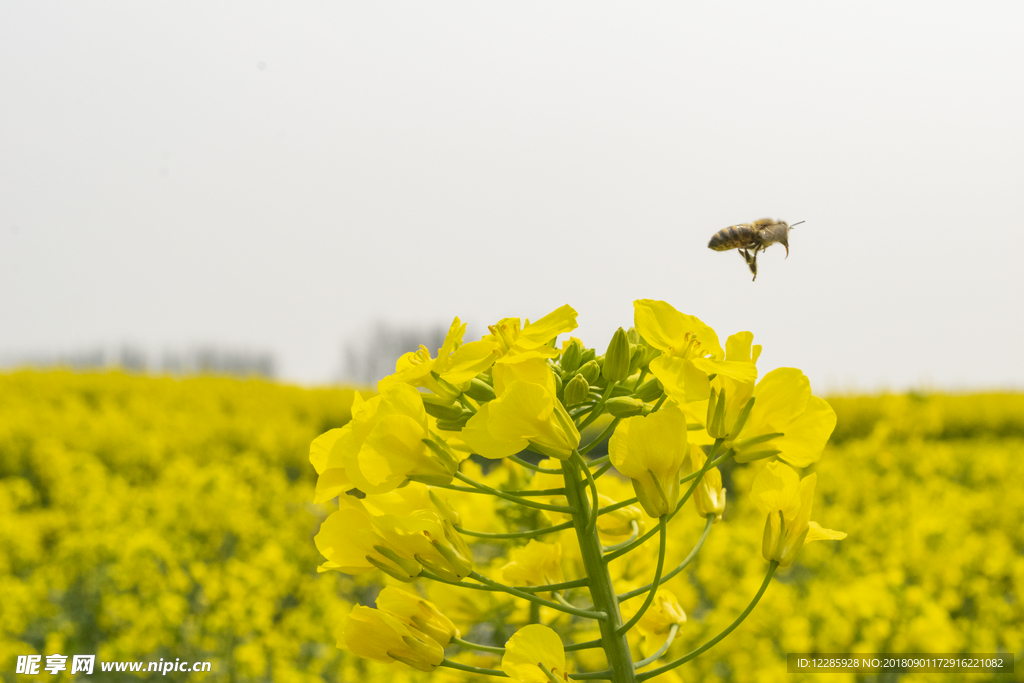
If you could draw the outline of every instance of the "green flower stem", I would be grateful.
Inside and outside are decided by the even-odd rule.
[[[745,610],[723,631],[703,645],[680,658],[665,665],[638,675],[636,679],[639,682],[652,678],[675,668],[695,658],[715,645],[735,630],[749,614],[760,600],[767,588],[778,566],[778,562],[772,561],[761,587]]]
[[[569,606],[565,606],[553,601],[544,599],[530,593],[498,583],[474,571],[468,576],[485,585],[490,586],[514,596],[560,611],[578,616],[597,620],[603,623],[608,618],[605,612],[585,610]]]
[[[554,675],[547,666],[542,663],[538,663],[538,665],[541,670],[545,675],[550,683],[564,683],[564,680],[561,680]]]
[[[450,642],[463,648],[498,654],[505,654],[505,647],[500,647],[488,646],[469,642],[456,637],[452,637]]]
[[[609,670],[603,670],[605,671],[593,672],[581,672],[570,674],[571,680],[604,680],[613,681],[613,672]]]
[[[562,469],[544,468],[529,462],[514,455],[507,458],[507,459],[521,466],[534,471],[547,474],[562,474]]]
[[[627,623],[617,629],[617,634],[626,634],[642,617],[653,602],[659,585],[661,580],[664,564],[667,545],[667,515],[662,515],[659,521],[660,538],[659,541],[659,554],[654,579],[652,583],[652,587],[648,593],[644,602],[640,608]]]
[[[656,403],[651,412],[657,412],[667,399],[667,394],[664,394]]]
[[[587,649],[599,648],[603,646],[603,639],[596,639],[589,641],[584,641],[584,642],[566,645],[564,649],[566,652],[577,651]]]
[[[667,517],[668,522],[679,512],[698,486],[704,474],[709,470],[712,459],[708,457],[703,466],[692,478],[693,482],[688,490],[681,498],[676,507]],[[605,557],[606,562],[610,562],[627,553],[645,542],[655,534],[656,528],[648,532],[628,545]],[[714,454],[720,446],[724,439],[717,439],[710,453]]]
[[[632,534],[628,539],[620,543],[606,547],[602,547],[602,551],[607,554],[627,545],[636,539],[639,534],[639,526],[636,520],[631,520],[630,524],[632,528]]]
[[[598,437],[593,440],[580,450],[581,455],[585,455],[610,436],[621,419],[622,418],[615,418]],[[600,458],[594,461],[590,461],[592,465],[601,460]]]
[[[606,514],[639,502],[637,496],[623,501],[600,508],[599,514]]]
[[[456,472],[455,477],[460,480],[479,490],[526,507],[550,511],[568,513],[572,513],[575,509],[570,506],[563,506],[540,503],[523,499],[517,496],[511,495],[473,480],[460,472]],[[450,488],[449,484],[441,488]]]
[[[609,455],[604,456],[587,461],[588,466],[592,467],[605,464],[609,461]],[[583,453],[581,450],[581,456]]]
[[[688,556],[675,568],[662,577],[662,583],[667,582],[689,565],[699,552],[711,530],[715,515],[708,515],[707,522],[701,537]],[[618,596],[619,603],[645,593],[654,587],[653,582],[642,587],[627,592]]]
[[[603,411],[604,406],[606,402],[611,396],[618,382],[609,382],[605,391],[590,413],[577,428],[581,431],[597,419]]]
[[[601,552],[601,545],[597,529],[587,525],[590,516],[589,503],[576,460],[571,458],[563,464],[566,493],[570,505],[577,509],[573,519],[591,595],[595,608],[605,614],[606,618],[598,623],[601,634],[601,646],[604,650],[609,667],[609,673],[594,677],[610,679],[616,683],[635,683],[635,674],[627,637],[616,632],[622,622],[615,590],[608,569]],[[578,673],[574,678],[581,678]]]
[[[570,521],[558,525],[546,527],[539,529],[519,532],[493,533],[474,531],[455,526],[456,530],[460,533],[468,536],[486,539],[529,539],[570,528],[574,525]]]
[[[555,496],[564,495],[565,490],[562,486],[558,488],[535,490],[520,490],[504,491],[506,494],[519,497],[528,497]],[[450,490],[476,494],[491,495],[490,492],[471,487],[466,487],[455,485],[449,485],[435,484],[433,485]]]
[[[541,620],[540,619],[540,605],[531,601],[529,604],[529,624],[539,624]]]
[[[463,671],[474,673],[499,677],[508,677],[504,671],[471,666],[455,662],[447,659],[443,659],[439,666],[441,666]]]
[[[492,581],[493,585],[482,585],[444,579],[428,571],[420,571],[419,577],[458,587],[491,592],[505,592],[509,588],[524,593],[549,592],[585,586],[589,583],[588,579],[578,579],[561,583],[537,586],[525,586],[507,587]]]
[[[596,525],[598,517],[599,503],[598,491],[595,480],[587,464],[583,459],[579,452],[574,450],[572,457],[577,460],[577,464],[586,476],[591,493],[592,498],[587,525],[587,530],[596,529]]]
[[[611,469],[612,465],[610,462],[607,462],[594,473],[593,477],[595,480],[600,477],[609,470]]]
[[[555,599],[561,604],[568,607],[576,607],[570,603],[561,593],[557,592],[553,592],[552,594]]]
[[[670,629],[669,633],[665,642],[656,652],[640,661],[635,663],[635,668],[639,669],[652,663],[664,655],[674,640],[679,628],[679,624],[673,624]]]

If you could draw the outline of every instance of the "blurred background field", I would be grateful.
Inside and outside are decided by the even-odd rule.
[[[305,389],[257,380],[152,377],[123,374],[24,371],[0,376],[0,672],[11,681],[17,654],[96,654],[100,660],[211,660],[213,671],[194,680],[241,681],[472,680],[472,675],[440,671],[428,677],[405,667],[368,664],[335,647],[339,624],[354,602],[370,603],[380,586],[377,571],[355,579],[336,573],[316,574],[320,557],[311,539],[328,510],[312,504],[316,475],[307,458],[310,440],[349,419],[351,389]],[[817,470],[819,481],[813,518],[850,534],[842,543],[808,545],[792,568],[781,572],[752,616],[727,640],[664,681],[792,681],[816,679],[786,673],[785,652],[1009,652],[1021,672],[1024,647],[1024,394],[894,395],[829,399],[838,414],[837,432]],[[725,471],[730,506],[677,591],[690,617],[671,653],[682,654],[722,629],[743,608],[764,576],[760,548],[763,523],[747,498],[755,467]],[[997,676],[942,674],[942,680],[1024,680],[1024,673]],[[93,674],[99,680],[140,680],[138,674]],[[831,674],[820,680],[854,681],[856,676]]]

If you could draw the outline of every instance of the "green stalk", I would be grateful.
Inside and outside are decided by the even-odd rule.
[[[575,510],[569,506],[562,506],[539,503],[514,496],[475,481],[460,472],[456,472],[455,477],[461,481],[468,484],[477,490],[489,493],[495,496],[518,504],[522,506],[543,510],[567,513],[571,513]],[[450,485],[440,486],[442,488],[449,488]]]
[[[534,471],[547,474],[562,474],[562,469],[544,468],[533,464],[514,455],[512,456],[508,456],[508,460],[520,465],[521,466]]]
[[[723,631],[703,645],[680,658],[665,665],[640,674],[636,678],[638,683],[666,672],[679,666],[693,659],[709,649],[722,640],[738,627],[754,608],[766,590],[778,566],[778,562],[772,561],[764,580],[759,590],[745,610]]]
[[[610,436],[620,421],[620,418],[615,418],[601,434],[580,450],[581,455],[585,455]],[[594,464],[593,460],[591,464]]]
[[[703,545],[712,527],[715,516],[712,514],[708,516],[705,528],[700,538],[688,556],[675,568],[662,577],[662,583],[667,582],[689,565],[699,552]],[[627,592],[618,596],[620,603],[624,601],[642,594],[655,587],[652,582],[642,587]]]
[[[463,648],[498,654],[505,654],[505,647],[500,647],[488,646],[470,642],[457,637],[452,637],[450,642]]]
[[[617,382],[609,382],[605,391],[591,412],[577,428],[580,432],[597,419],[603,411],[605,402],[611,397]]]
[[[508,677],[504,671],[499,670],[476,667],[463,664],[446,659],[443,659],[439,666],[441,666],[463,671],[474,673],[499,677]]]
[[[665,642],[656,652],[635,664],[635,669],[640,669],[656,661],[667,652],[677,634],[679,628],[679,624],[673,624],[670,629],[669,633]]]
[[[601,633],[602,646],[605,652],[610,671],[608,679],[616,683],[635,683],[636,679],[628,643],[625,634],[616,634],[621,625],[622,621],[615,590],[601,551],[601,544],[596,527],[588,526],[591,511],[586,489],[575,459],[563,461],[566,494],[571,507],[577,511],[572,515],[586,573],[590,581],[589,586],[595,609],[604,613],[606,618],[598,622]]]
[[[639,621],[650,606],[655,598],[658,586],[660,583],[664,565],[667,543],[667,515],[662,515],[659,521],[660,536],[659,553],[655,574],[651,589],[649,591],[647,597],[641,607],[631,619],[617,630],[617,633],[625,634]]]
[[[563,612],[578,616],[597,620],[601,623],[607,621],[605,614],[600,611],[594,611],[564,606],[554,601],[544,599],[530,593],[511,587],[502,584],[473,571],[468,576],[483,584],[520,598]]]
[[[463,528],[455,525],[455,529],[460,533],[468,536],[486,539],[529,539],[570,528],[574,525],[571,521],[561,524],[528,531],[499,533],[481,532],[469,530]]]

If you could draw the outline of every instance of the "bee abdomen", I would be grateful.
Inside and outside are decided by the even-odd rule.
[[[755,231],[749,224],[740,224],[725,228],[714,234],[709,243],[708,247],[713,250],[720,251],[724,251],[736,248],[742,248],[750,246],[753,242],[755,238]]]

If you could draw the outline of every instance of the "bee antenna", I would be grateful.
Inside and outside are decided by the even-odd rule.
[[[799,222],[792,224],[789,226],[790,228],[791,229],[798,225],[807,222],[805,221],[799,221]]]

